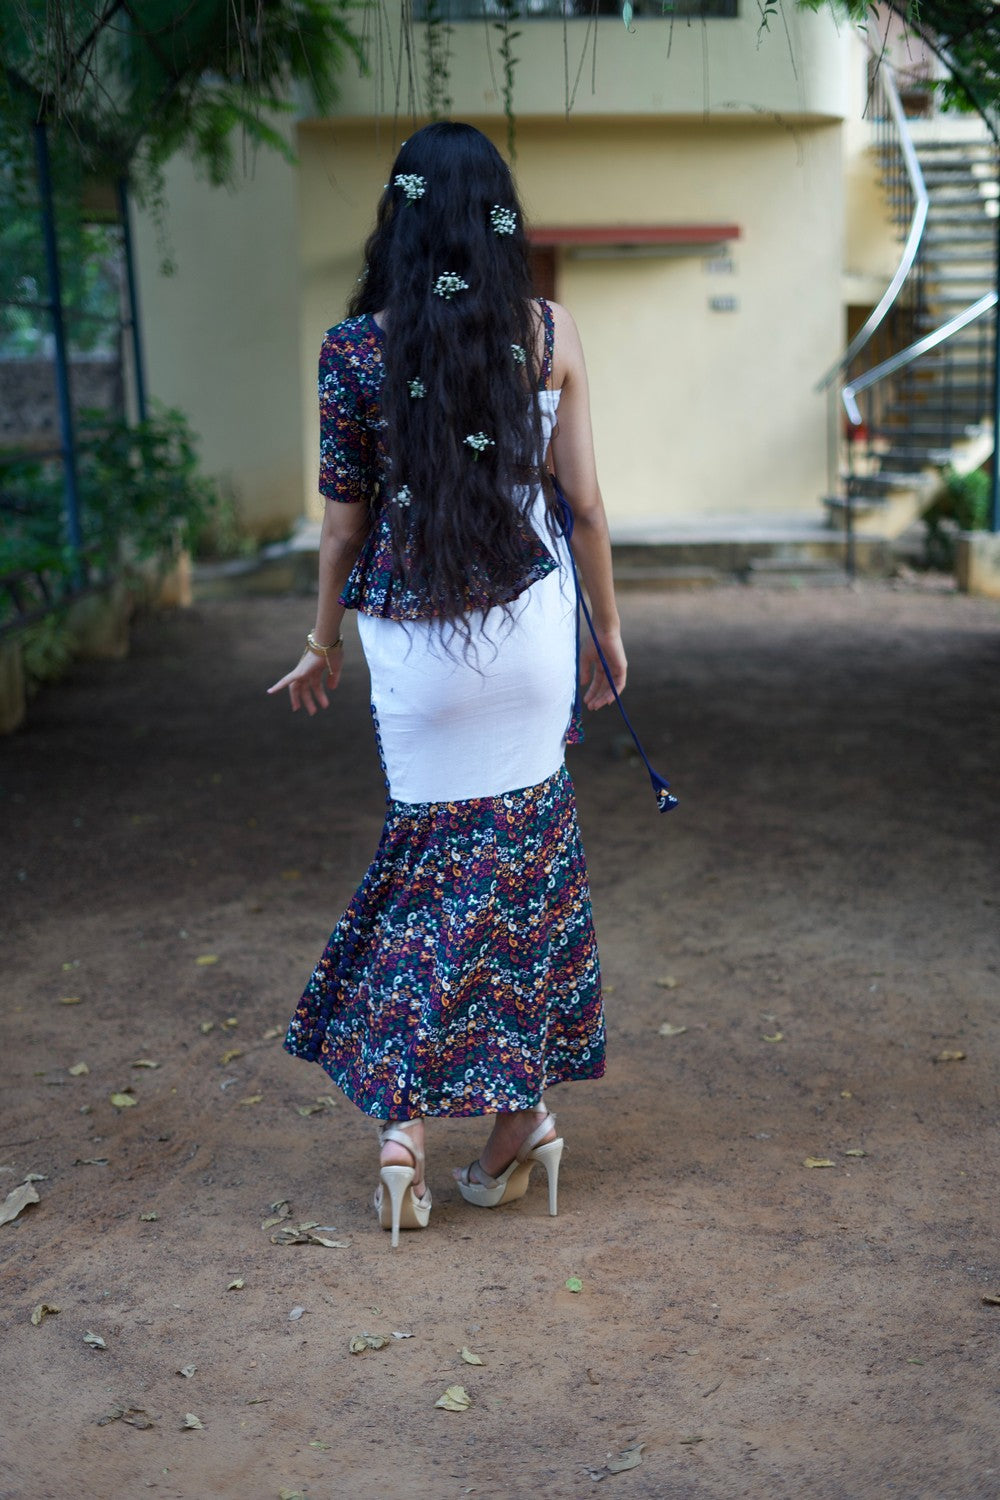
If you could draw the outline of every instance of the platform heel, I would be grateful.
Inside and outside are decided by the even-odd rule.
[[[375,1195],[374,1204],[382,1228],[390,1230],[390,1247],[398,1247],[400,1229],[426,1229],[432,1204],[429,1189],[420,1199],[411,1186],[424,1160],[424,1153],[417,1149],[405,1132],[408,1122],[387,1122],[380,1129],[379,1139],[382,1146],[390,1142],[403,1146],[413,1158],[414,1165],[410,1167],[397,1164],[382,1166],[379,1173],[380,1183]]]
[[[532,1165],[539,1163],[546,1171],[550,1216],[557,1215],[558,1173],[564,1146],[563,1138],[536,1145],[555,1125],[555,1117],[546,1110],[543,1118],[528,1137],[517,1156],[502,1173],[494,1178],[486,1173],[478,1160],[455,1174],[461,1194],[466,1201],[476,1206],[494,1208],[523,1197],[529,1184]]]

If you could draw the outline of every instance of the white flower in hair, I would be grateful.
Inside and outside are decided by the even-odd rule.
[[[518,364],[522,366],[526,364],[526,354],[523,346],[516,344],[511,344],[511,351],[514,361]]]
[[[468,435],[464,438],[464,444],[468,446],[474,450],[474,456],[478,459],[479,454],[483,452],[490,446],[495,446],[494,441],[481,431],[476,433]]]
[[[418,377],[414,377],[407,382],[410,396],[413,399],[419,399],[426,396],[426,388],[422,380]]]
[[[469,283],[456,273],[446,272],[438,276],[432,288],[434,294],[442,297],[446,300],[450,300],[455,293],[469,289]]]
[[[401,189],[408,201],[416,201],[424,196],[426,188],[426,180],[423,176],[415,174],[398,174],[393,178],[394,185]]]
[[[490,211],[490,221],[492,229],[499,235],[513,235],[517,226],[517,215],[513,209],[494,204]]]
[[[404,485],[395,493],[394,500],[397,505],[405,508],[411,503],[412,497],[409,487]]]

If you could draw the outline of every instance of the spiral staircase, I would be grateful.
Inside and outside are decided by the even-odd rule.
[[[967,474],[989,460],[994,442],[994,350],[999,194],[997,147],[990,139],[971,135],[965,119],[948,129],[946,117],[910,122],[904,113],[891,69],[883,62],[875,73],[870,104],[878,168],[891,213],[903,243],[899,266],[883,298],[821,386],[829,392],[831,493],[824,498],[831,526],[845,528],[850,551],[856,537],[897,538],[939,498],[950,473]]]

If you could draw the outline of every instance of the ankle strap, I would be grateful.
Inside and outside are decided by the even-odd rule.
[[[523,1162],[528,1153],[537,1145],[547,1132],[555,1127],[555,1116],[546,1110],[543,1119],[526,1140],[518,1154],[518,1160]]]
[[[420,1123],[417,1121],[389,1121],[380,1123],[379,1138],[382,1147],[390,1142],[404,1147],[413,1157],[415,1165],[419,1167],[424,1163],[425,1155],[423,1150],[417,1147],[406,1133],[408,1127]]]

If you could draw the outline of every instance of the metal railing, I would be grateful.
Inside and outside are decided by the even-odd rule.
[[[905,368],[924,355],[953,337],[957,333],[975,323],[998,304],[996,291],[983,295],[968,307],[934,330],[888,358],[858,378],[842,387],[841,397],[848,420],[855,426],[863,425],[863,415],[857,403],[857,396]],[[985,402],[986,392],[984,388],[976,401],[977,407]]]
[[[869,361],[880,365],[913,340],[924,305],[923,268],[919,254],[929,211],[929,196],[891,66],[884,56],[874,57],[870,58],[870,82],[867,112],[874,126],[874,145],[893,222],[906,233],[899,261],[884,294],[838,360],[816,385],[817,392],[827,392],[827,464],[830,493],[837,492],[844,462],[840,393],[844,384],[855,384],[865,374],[858,358],[867,351]],[[881,391],[867,423],[860,428],[865,438],[885,413]],[[847,447],[846,464],[849,472],[858,457],[856,441]],[[861,467],[870,469],[877,461],[872,451],[865,453]]]
[[[929,198],[921,167],[914,148],[892,69],[883,57],[872,80],[868,107],[875,121],[875,148],[883,163],[883,176],[893,221],[899,223],[909,220],[908,230],[898,265],[885,292],[844,353],[816,385],[816,391],[824,391],[845,372],[880,329],[897,300],[916,261],[928,214]]]

